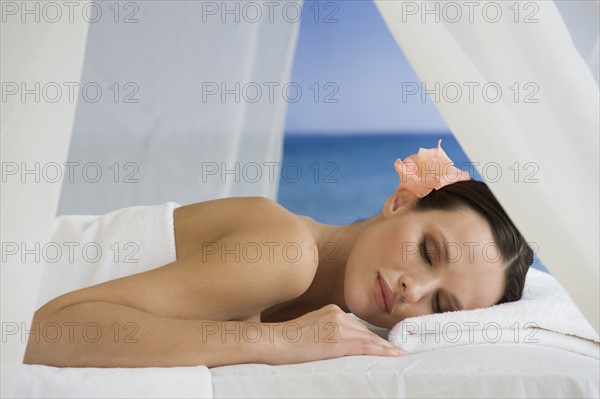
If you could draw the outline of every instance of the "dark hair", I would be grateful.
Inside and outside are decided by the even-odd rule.
[[[482,182],[473,180],[466,180],[447,185],[438,190],[433,190],[426,196],[415,202],[414,207],[415,211],[436,210],[455,210],[465,206],[472,209],[484,218],[490,226],[495,243],[498,247],[502,259],[505,263],[505,282],[504,293],[498,304],[516,301],[521,298],[523,291],[527,272],[533,261],[533,251],[494,196],[486,184]]]

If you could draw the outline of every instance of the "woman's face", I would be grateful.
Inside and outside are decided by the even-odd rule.
[[[346,304],[351,312],[360,318],[374,325],[389,328],[406,318],[446,311],[487,307],[496,304],[503,295],[504,281],[504,265],[488,225],[484,219],[472,210],[466,208],[450,211],[433,210],[416,212],[404,207],[387,212],[383,211],[383,220],[365,231],[358,239],[350,254],[346,265],[344,291]]]

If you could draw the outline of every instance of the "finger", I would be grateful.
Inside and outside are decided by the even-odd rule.
[[[344,353],[346,356],[351,355],[361,355],[384,356],[405,356],[409,354],[409,353],[401,348],[397,347],[390,347],[386,345],[375,344],[370,342],[353,340],[351,341],[345,342]]]
[[[369,331],[371,333],[370,337],[370,341],[374,343],[378,343],[385,346],[395,348],[396,346],[389,341]]]
[[[360,337],[364,339],[368,339],[371,342],[382,345],[395,347],[391,342],[384,338],[367,329],[366,331],[360,331]]]
[[[324,313],[324,317],[329,319],[330,318],[335,321],[341,324],[349,326],[362,330],[368,330],[367,326],[363,323],[341,309],[336,305],[331,304],[319,309]]]
[[[395,357],[400,357],[409,355],[410,353],[400,348],[396,347],[391,349],[386,347],[382,352],[380,356]]]
[[[371,344],[384,346],[392,348],[396,347],[390,342],[383,338],[368,330],[364,331],[363,330],[349,329],[345,329],[338,332],[341,339],[349,341],[362,341],[371,343]]]
[[[356,328],[360,330],[369,331],[367,326],[363,323],[360,321],[353,318],[349,316],[347,316],[347,318],[351,325]]]

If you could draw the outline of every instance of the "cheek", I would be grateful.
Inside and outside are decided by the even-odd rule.
[[[369,267],[379,262],[382,253],[384,249],[384,242],[383,237],[385,236],[384,232],[380,231],[377,226],[364,232],[356,241],[349,255],[347,263],[347,268],[353,271],[358,268],[364,268]]]
[[[374,311],[373,287],[378,271],[389,274],[389,270],[397,268],[402,258],[402,240],[397,232],[385,225],[378,225],[364,232],[357,240],[349,255],[346,265],[344,280],[344,295],[346,304],[353,313],[360,317]]]
[[[415,226],[398,228],[392,224],[387,224],[383,223],[372,228],[362,234],[357,240],[349,255],[346,267],[346,273],[348,282],[352,284],[356,284],[356,280],[360,278],[360,274],[370,271],[376,273],[377,269],[392,269],[401,268],[412,261],[410,260],[419,254],[418,248],[419,244],[419,231]]]
[[[402,229],[392,228],[395,226],[382,226],[378,229],[374,230],[368,238],[368,244],[373,250],[369,253],[373,256],[380,262],[389,262],[390,258],[394,258],[401,254],[404,242],[411,239],[411,234],[407,231]]]

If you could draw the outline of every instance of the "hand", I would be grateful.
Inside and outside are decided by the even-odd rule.
[[[265,362],[275,365],[298,363],[355,355],[390,356],[406,356],[407,352],[370,331],[364,324],[352,318],[336,305],[331,304],[287,322],[271,323],[274,348],[270,348],[269,353]]]

